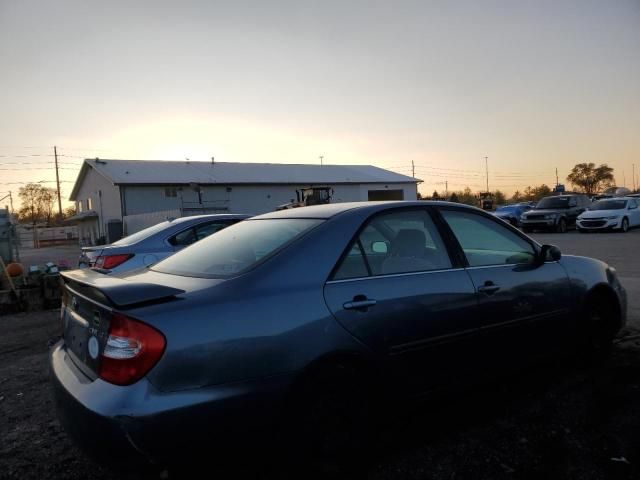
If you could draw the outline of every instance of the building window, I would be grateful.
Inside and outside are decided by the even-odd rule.
[[[177,197],[177,188],[173,187],[169,187],[164,189],[164,193],[165,197]]]
[[[91,198],[87,198],[87,210],[92,210],[93,205],[92,204],[92,200]]]
[[[77,204],[77,211],[78,213],[82,213],[83,209],[83,205],[82,201],[78,201]]]

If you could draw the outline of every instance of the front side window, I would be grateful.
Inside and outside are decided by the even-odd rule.
[[[452,267],[446,248],[429,214],[423,210],[407,211],[405,210],[377,215],[371,219],[350,246],[348,251],[335,271],[333,280],[361,277],[447,269]]]
[[[170,274],[208,278],[226,278],[237,275],[251,268],[265,258],[284,248],[293,241],[323,221],[318,219],[283,218],[279,219],[250,220],[237,223],[182,250],[153,266],[152,270]]]
[[[483,266],[509,264],[530,264],[534,262],[536,254],[532,245],[512,231],[496,222],[479,214],[454,210],[443,210],[442,214],[456,237],[468,261],[470,266]]]

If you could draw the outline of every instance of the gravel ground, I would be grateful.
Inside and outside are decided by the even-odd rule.
[[[612,360],[601,370],[586,372],[564,364],[547,365],[518,376],[487,385],[453,399],[445,405],[420,406],[392,424],[381,429],[371,457],[354,466],[337,471],[325,465],[299,467],[292,478],[335,477],[341,472],[350,478],[387,479],[397,478],[468,479],[538,479],[543,478],[640,479],[640,342],[631,336],[617,345]],[[0,317],[0,479],[127,479],[141,476],[116,474],[89,462],[69,440],[56,419],[47,378],[48,343],[58,332],[58,311]],[[267,467],[248,461],[232,472],[218,472],[217,477],[228,478],[248,477],[253,478],[282,478],[292,460],[279,452],[280,463]],[[142,477],[159,478],[158,472],[148,471]],[[181,476],[171,471],[170,478]]]
[[[604,368],[588,371],[580,370],[564,363],[546,365],[454,397],[445,404],[419,406],[380,430],[370,457],[347,469],[306,464],[293,470],[285,452],[273,453],[278,462],[246,461],[230,471],[216,471],[210,475],[222,478],[282,478],[286,473],[296,478],[345,476],[349,478],[383,479],[529,479],[552,478],[598,479],[640,479],[640,323],[638,313],[640,260],[636,254],[640,230],[626,235],[535,235],[540,242],[557,244],[566,253],[588,255],[603,259],[617,268],[630,294],[631,325],[617,344],[611,361]],[[0,479],[95,479],[160,478],[157,471],[126,475],[114,473],[90,462],[69,440],[56,419],[47,377],[48,344],[59,332],[58,311],[47,311],[27,314],[0,316]],[[182,476],[172,470],[170,478]]]

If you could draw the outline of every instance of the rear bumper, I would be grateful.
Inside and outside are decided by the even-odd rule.
[[[127,387],[115,386],[101,380],[91,381],[79,371],[65,350],[64,343],[60,342],[52,350],[50,356],[50,376],[56,401],[57,413],[64,428],[79,447],[99,462],[113,468],[115,464],[128,467],[143,463],[165,464],[205,449],[210,452],[213,446],[234,448],[242,438],[244,448],[248,439],[259,437],[247,433],[262,432],[276,420],[283,400],[294,375],[281,375],[259,380],[228,384],[194,390],[167,393],[159,391],[145,379]]]

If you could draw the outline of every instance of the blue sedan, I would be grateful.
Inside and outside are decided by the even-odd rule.
[[[106,276],[86,269],[64,272],[63,337],[50,353],[51,378],[61,422],[82,448],[109,462],[138,457],[162,463],[197,447],[211,448],[213,442],[227,443],[247,432],[271,427],[292,433],[298,444],[310,448],[337,448],[362,440],[372,409],[393,401],[394,406],[453,383],[470,382],[484,372],[496,373],[524,365],[547,354],[576,352],[589,361],[605,359],[613,339],[626,320],[626,295],[613,268],[595,259],[562,255],[555,246],[541,245],[508,224],[476,208],[442,202],[373,202],[323,205],[270,213],[239,222],[142,271]]]

